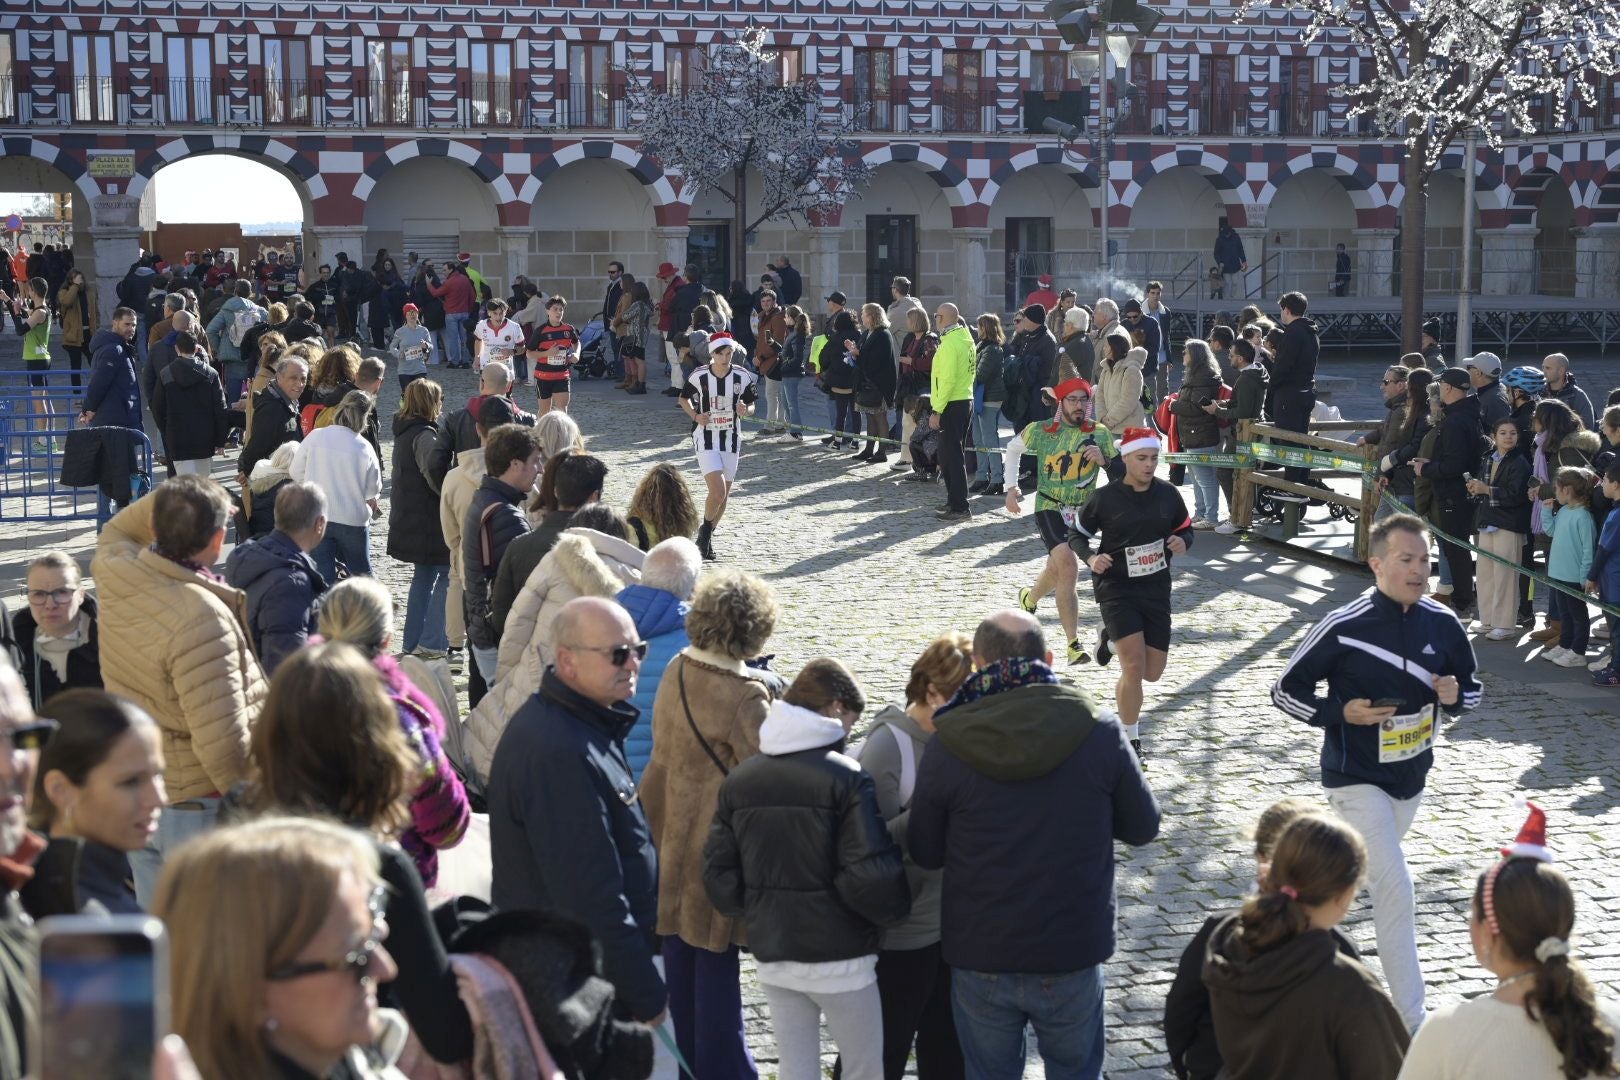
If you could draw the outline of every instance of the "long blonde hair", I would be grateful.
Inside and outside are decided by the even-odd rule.
[[[210,831],[167,856],[152,911],[169,929],[173,1028],[184,1040],[203,1077],[266,1077],[273,1072],[265,1043],[262,1011],[267,973],[293,961],[325,924],[345,875],[353,875],[369,890],[379,883],[379,857],[375,844],[354,830],[321,819],[270,817]]]
[[[348,578],[334,585],[325,595],[321,602],[318,621],[318,632],[329,641],[345,642],[358,648],[370,658],[375,658],[387,644],[394,630],[392,598],[387,588],[374,578],[361,576]]]

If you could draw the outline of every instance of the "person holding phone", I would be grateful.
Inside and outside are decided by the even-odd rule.
[[[1398,513],[1373,525],[1368,549],[1376,587],[1330,614],[1308,633],[1271,690],[1273,703],[1290,716],[1323,729],[1320,770],[1331,808],[1362,835],[1368,848],[1368,882],[1379,954],[1396,1008],[1410,1031],[1415,1031],[1424,1017],[1425,987],[1417,953],[1414,886],[1400,843],[1419,811],[1439,729],[1440,709],[1453,717],[1478,706],[1482,694],[1473,647],[1454,610],[1427,597],[1430,539],[1422,518]],[[1326,681],[1327,694],[1317,694],[1318,684]]]

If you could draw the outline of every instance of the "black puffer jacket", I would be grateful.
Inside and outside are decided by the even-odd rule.
[[[896,394],[897,364],[893,349],[893,340],[886,327],[865,332],[859,344],[860,351],[857,361],[857,396],[862,399],[880,394],[884,402],[892,404]]]
[[[162,433],[167,456],[174,461],[211,459],[218,448],[223,447],[229,435],[230,425],[223,387],[213,367],[196,355],[189,357],[180,357],[159,371],[151,401],[152,412]]]
[[[37,711],[47,699],[62,690],[77,688],[99,688],[103,686],[100,668],[96,602],[93,596],[85,595],[80,611],[89,618],[86,640],[68,653],[66,682],[59,680],[53,667],[35,652],[37,622],[30,608],[24,607],[14,615],[11,629],[18,655],[19,667],[34,707]]]
[[[1180,446],[1186,449],[1201,449],[1215,446],[1220,443],[1219,423],[1216,417],[1203,411],[1202,402],[1206,399],[1212,402],[1219,400],[1222,383],[1219,371],[1212,358],[1203,364],[1191,364],[1185,367],[1180,388],[1169,409],[1176,419],[1176,427]]]
[[[899,922],[910,910],[910,895],[900,850],[889,835],[877,807],[873,781],[854,760],[841,753],[845,733],[839,721],[776,700],[759,732],[761,753],[737,766],[722,784],[704,855],[704,885],[710,900],[722,915],[745,918],[749,947],[761,961],[829,962],[877,953],[881,928]]]
[[[1476,496],[1477,508],[1476,529],[1491,527],[1528,536],[1531,531],[1531,501],[1528,494],[1532,470],[1531,461],[1516,450],[1507,454],[1498,465],[1493,461],[1494,453],[1486,453],[1474,478],[1487,483],[1491,490],[1488,496]]]
[[[430,565],[448,565],[450,560],[439,519],[440,487],[451,463],[448,434],[421,416],[405,418],[396,415],[393,422],[393,472],[389,517],[388,556],[403,562]]]
[[[1320,352],[1319,333],[1315,323],[1307,317],[1302,316],[1295,319],[1284,328],[1283,338],[1273,361],[1271,382],[1273,393],[1279,395],[1294,392],[1312,391]]]
[[[530,531],[520,505],[525,493],[493,476],[485,476],[474,495],[464,522],[461,557],[464,574],[464,612],[469,641],[480,648],[493,648],[499,644],[499,632],[492,620],[490,608],[491,587],[505,550],[510,542]]]

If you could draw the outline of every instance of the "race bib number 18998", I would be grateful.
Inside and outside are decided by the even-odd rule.
[[[1381,723],[1379,735],[1379,762],[1386,763],[1404,761],[1419,755],[1433,747],[1436,731],[1435,708],[1430,706],[1417,713],[1393,716]]]

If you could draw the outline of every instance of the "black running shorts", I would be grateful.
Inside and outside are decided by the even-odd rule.
[[[1166,600],[1150,594],[1111,590],[1108,595],[1097,597],[1099,612],[1112,642],[1117,642],[1134,634],[1141,633],[1147,647],[1167,652],[1170,646],[1172,623],[1170,608]]]

